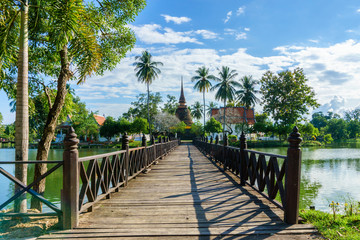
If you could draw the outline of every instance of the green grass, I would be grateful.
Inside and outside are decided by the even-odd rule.
[[[324,237],[327,239],[360,239],[360,214],[354,215],[347,215],[349,216],[344,215],[336,214],[335,220],[333,214],[328,213],[314,210],[300,210],[300,216],[304,219],[306,223],[310,223],[314,225],[322,235]]]

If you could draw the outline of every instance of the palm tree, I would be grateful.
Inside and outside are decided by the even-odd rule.
[[[211,90],[213,90],[217,89],[217,91],[215,97],[216,100],[222,100],[224,103],[223,130],[223,134],[225,134],[226,122],[225,116],[226,114],[226,102],[229,101],[233,101],[235,97],[235,93],[236,91],[235,87],[239,87],[240,85],[238,82],[233,79],[239,74],[235,70],[231,70],[226,66],[222,66],[221,71],[219,68],[219,77],[216,77],[216,80],[220,82],[211,88]]]
[[[209,69],[204,66],[199,68],[195,71],[197,74],[197,75],[192,77],[192,82],[197,81],[194,87],[194,89],[198,90],[198,91],[203,93],[203,105],[204,111],[203,109],[204,119],[204,127],[205,125],[205,112],[206,114],[205,107],[205,91],[207,92],[212,86],[211,82],[208,80],[215,80],[215,76],[211,75],[209,75]]]
[[[143,51],[141,56],[136,56],[135,59],[139,61],[133,63],[133,66],[135,66],[136,76],[137,77],[139,82],[144,83],[146,83],[148,96],[147,103],[149,130],[150,136],[151,134],[151,124],[149,106],[149,102],[150,94],[149,87],[151,83],[155,80],[161,72],[161,70],[156,66],[163,66],[163,62],[156,62],[152,60],[152,55],[147,51]]]
[[[200,102],[198,101],[197,101],[192,105],[191,110],[191,114],[195,119],[199,120],[201,117],[203,113],[202,108],[202,106]]]
[[[255,86],[260,82],[256,80],[253,80],[251,75],[249,76],[244,76],[244,77],[240,79],[240,89],[236,93],[238,96],[239,103],[245,106],[247,109],[259,102],[259,99],[254,95],[260,91],[256,90],[255,91]]]
[[[218,107],[217,103],[211,101],[211,103],[210,101],[207,107],[207,112],[206,112],[209,118],[211,116],[211,112],[213,108],[217,108]]]

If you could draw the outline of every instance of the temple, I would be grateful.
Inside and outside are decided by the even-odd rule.
[[[193,123],[192,118],[190,114],[190,110],[187,108],[183,88],[183,81],[181,78],[181,93],[179,101],[179,105],[176,111],[176,116],[179,120],[184,122],[187,126],[191,126]]]

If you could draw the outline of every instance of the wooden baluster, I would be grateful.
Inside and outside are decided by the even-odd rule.
[[[248,176],[247,171],[246,157],[245,154],[248,154],[244,151],[247,149],[247,143],[245,135],[243,131],[240,137],[240,182],[241,186],[245,186]]]
[[[63,213],[63,229],[71,229],[77,227],[79,222],[79,180],[78,145],[79,141],[75,132],[71,126],[64,140],[63,165],[63,185],[61,206]]]
[[[289,143],[289,147],[287,153],[287,157],[285,181],[285,204],[284,202],[285,215],[284,219],[286,223],[291,224],[298,224],[299,204],[300,187],[301,173],[301,153],[300,144],[302,140],[300,133],[298,132],[298,128],[295,126],[293,130],[288,139]]]
[[[125,150],[126,150],[125,155],[125,175],[125,182],[124,186],[127,186],[128,182],[129,174],[129,138],[126,132],[125,132],[122,138],[122,149]]]
[[[147,140],[145,134],[143,134],[142,139],[142,146],[144,147],[143,152],[144,150],[144,159],[142,161],[142,168],[146,168],[147,164],[148,166],[147,161],[148,157],[147,148]]]
[[[213,137],[211,135],[210,140],[210,144],[214,143],[213,142]]]
[[[227,168],[227,156],[226,152],[227,148],[226,148],[228,145],[228,138],[226,133],[225,132],[223,139],[223,168],[224,166],[223,170],[225,171]]]
[[[219,143],[219,135],[217,135],[215,139],[215,144],[218,145]]]
[[[153,146],[153,159],[152,157],[151,162],[154,162],[156,159],[156,147],[155,138],[153,135],[151,138],[151,143]]]

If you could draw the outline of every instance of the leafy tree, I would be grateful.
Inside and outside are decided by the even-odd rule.
[[[3,123],[3,117],[1,113],[0,114],[0,135],[3,135],[5,130]]]
[[[331,134],[332,138],[336,140],[344,139],[348,138],[348,134],[346,121],[344,119],[340,119],[334,118],[330,120],[329,120],[327,125],[325,128],[325,133],[330,134]]]
[[[198,101],[196,101],[191,107],[191,113],[192,117],[193,117],[198,120],[202,117],[203,112],[202,110],[202,106],[200,102]]]
[[[218,107],[217,103],[211,101],[207,107],[207,112],[206,112],[209,117],[210,117],[212,113],[212,109],[214,108],[218,108]]]
[[[14,123],[12,124],[6,125],[4,133],[5,135],[4,134],[5,138],[6,138],[11,141],[13,141],[15,137],[15,125]]]
[[[120,118],[119,120],[118,118],[117,131],[119,133],[124,134],[126,131],[127,133],[131,132],[131,123],[125,118]]]
[[[244,106],[248,109],[252,106],[253,106],[260,101],[259,100],[256,96],[255,94],[259,92],[258,90],[255,90],[256,85],[259,84],[259,81],[255,80],[252,79],[252,76],[245,76],[240,79],[240,89],[235,93],[237,94],[239,103]]]
[[[114,119],[114,118],[110,116],[108,117],[107,117],[105,121],[103,126],[101,126],[100,131],[100,135],[106,138],[107,138],[108,141],[110,141],[110,139],[116,135],[117,127],[117,123]]]
[[[85,111],[78,115],[74,115],[71,119],[73,127],[79,137],[83,137],[85,141],[90,138],[94,136],[97,136],[99,131],[99,127],[94,117],[94,113],[92,112],[88,112],[86,109]]]
[[[326,144],[330,144],[335,140],[333,139],[331,134],[326,134],[324,137],[324,141]]]
[[[347,125],[347,130],[349,134],[350,139],[351,138],[355,138],[355,140],[360,132],[360,122],[356,120],[350,120]]]
[[[128,112],[125,114],[123,114],[123,118],[124,117],[131,120],[137,118],[143,118],[147,119],[147,105],[148,107],[147,100],[147,95],[145,94],[139,94],[137,97],[137,101],[130,103],[134,107],[129,108]],[[159,92],[157,92],[154,94],[150,93],[149,100],[149,104],[150,118],[153,119],[155,115],[159,114],[159,106],[162,101],[162,98]]]
[[[29,67],[29,75],[33,76],[38,79],[40,74],[57,79],[57,90],[55,100],[51,106],[49,112],[41,139],[38,145],[37,160],[46,160],[51,142],[54,136],[58,118],[63,107],[67,92],[66,85],[70,79],[77,80],[79,84],[92,74],[101,74],[105,71],[113,69],[135,42],[134,34],[127,26],[145,6],[145,0],[125,0],[120,2],[115,0],[63,1],[54,0],[42,1],[29,0],[29,5],[35,6],[29,14],[29,58],[31,63]],[[1,5],[1,12],[6,13],[1,21],[1,29],[6,29],[6,31],[1,30],[0,41],[2,49],[6,49],[6,54],[1,56],[1,78],[11,83],[11,78],[16,75],[15,67],[18,61],[14,58],[19,50],[15,45],[21,41],[22,36],[18,30],[15,18],[19,11],[15,7],[19,5],[10,0]],[[35,179],[46,172],[46,165],[39,164],[35,166]],[[45,190],[45,179],[32,188],[42,194]],[[42,204],[34,198],[30,207],[40,209]],[[19,3],[26,3],[26,1],[15,1]],[[21,99],[17,98],[18,106]],[[19,86],[18,92],[22,91]]]
[[[155,129],[158,133],[173,132],[172,129],[174,129],[180,124],[180,120],[174,115],[169,114],[169,113],[164,112],[162,113],[158,113],[154,118],[154,127]]]
[[[273,129],[273,124],[269,118],[267,113],[263,113],[261,114],[255,114],[255,123],[254,123],[252,131],[257,132],[261,132],[266,134],[264,135],[267,135],[272,132],[273,132],[274,128]]]
[[[140,134],[141,133],[145,133],[147,132],[147,128],[148,124],[147,120],[143,118],[136,118],[131,124],[130,128],[132,133],[136,133]]]
[[[184,134],[187,126],[186,123],[185,123],[182,121],[179,123],[172,129],[170,131],[174,133],[179,133]]]
[[[302,134],[303,138],[308,140],[313,139],[314,141],[313,137],[315,137],[316,138],[319,134],[319,130],[316,128],[315,128],[313,124],[309,123],[304,123],[306,124],[299,124],[299,132]]]
[[[276,123],[283,125],[291,125],[300,120],[303,114],[307,114],[310,108],[314,108],[319,106],[315,98],[315,93],[311,87],[307,85],[308,81],[301,68],[296,68],[293,72],[289,71],[285,71],[275,74],[269,71],[264,74],[261,79],[261,92],[263,96],[262,98],[264,106],[264,112],[271,114]]]
[[[202,112],[204,115],[204,127],[205,125],[206,118],[205,115],[205,92],[209,92],[208,91],[212,86],[211,82],[208,80],[215,80],[215,76],[209,74],[209,69],[204,66],[202,67],[200,67],[195,71],[197,75],[196,75],[191,78],[192,82],[196,81],[195,86],[194,84],[194,89],[198,90],[198,91],[203,93],[203,108],[204,108]],[[196,118],[198,119],[202,118],[200,117],[201,118]]]
[[[191,133],[197,136],[200,136],[204,135],[204,129],[202,124],[198,121],[194,123],[193,123],[191,127],[190,133]]]
[[[223,131],[222,126],[220,122],[218,121],[213,117],[211,117],[206,123],[204,127],[204,131],[208,133],[219,133]]]
[[[310,122],[314,127],[319,129],[325,127],[327,124],[328,119],[324,115],[322,112],[317,112],[312,114],[312,118]]]
[[[217,90],[215,97],[215,99],[220,100],[224,102],[224,106],[223,125],[223,132],[225,135],[226,129],[226,105],[227,101],[233,101],[235,97],[236,90],[235,87],[240,87],[239,83],[234,80],[237,75],[236,70],[230,70],[230,68],[226,66],[222,66],[221,70],[219,69],[218,75],[220,76],[215,78],[219,83],[212,87],[211,90]]]
[[[169,113],[170,114],[175,115],[176,111],[178,107],[178,104],[176,100],[176,97],[168,94],[167,97],[167,101],[164,105],[164,106],[162,110]]]
[[[136,56],[135,59],[139,61],[133,63],[134,67],[135,65],[136,77],[137,77],[139,82],[144,83],[147,85],[147,96],[148,94],[147,103],[147,111],[150,135],[151,135],[151,128],[150,107],[149,108],[150,101],[150,92],[149,87],[152,82],[156,79],[161,72],[161,71],[158,67],[158,66],[162,66],[164,64],[161,62],[156,62],[152,60],[152,55],[147,51],[143,51],[141,56]]]

